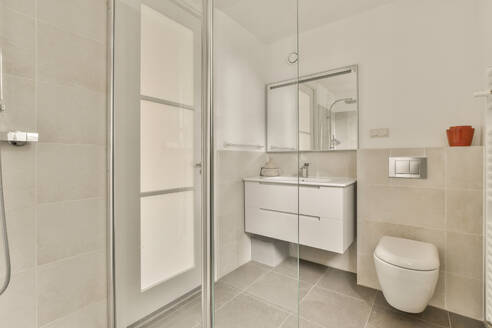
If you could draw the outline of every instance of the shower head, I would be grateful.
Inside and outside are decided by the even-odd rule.
[[[357,102],[357,100],[355,98],[351,97],[349,98],[344,98],[336,99],[336,100],[332,102],[331,106],[330,106],[328,111],[330,114],[333,108],[337,103],[344,102],[346,104],[353,104]]]

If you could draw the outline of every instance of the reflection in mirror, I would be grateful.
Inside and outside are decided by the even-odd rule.
[[[267,87],[267,139],[268,151],[276,152],[301,151],[324,151],[357,149],[358,145],[358,86],[357,65],[299,78],[299,84],[294,80],[270,84]],[[298,87],[298,99],[294,96]]]

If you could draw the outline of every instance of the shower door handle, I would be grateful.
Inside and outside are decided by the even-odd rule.
[[[4,111],[6,109],[4,93],[4,62],[3,49],[0,48],[0,111]]]

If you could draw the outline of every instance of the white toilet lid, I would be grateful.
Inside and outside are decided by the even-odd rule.
[[[375,251],[375,255],[381,260],[393,265],[408,269],[427,271],[439,269],[439,257],[437,249],[435,245],[428,243],[406,239],[386,236],[385,236],[380,239]]]

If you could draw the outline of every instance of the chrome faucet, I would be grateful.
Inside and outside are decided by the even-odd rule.
[[[308,178],[309,174],[309,165],[311,164],[306,162],[299,170],[299,176],[303,178]]]

